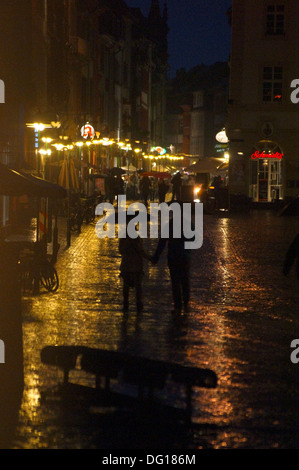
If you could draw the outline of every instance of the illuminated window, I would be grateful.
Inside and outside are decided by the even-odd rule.
[[[263,102],[282,102],[283,71],[282,67],[267,67],[269,66],[263,68]]]
[[[266,34],[269,35],[283,35],[285,31],[284,32],[285,14],[285,9],[284,5],[281,5],[277,4],[275,5],[268,5],[267,7],[266,18]]]

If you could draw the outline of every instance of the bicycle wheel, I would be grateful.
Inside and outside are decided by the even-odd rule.
[[[40,279],[43,286],[50,292],[55,292],[58,290],[59,286],[59,280],[57,272],[55,268],[49,263],[47,266],[41,268],[40,273]]]

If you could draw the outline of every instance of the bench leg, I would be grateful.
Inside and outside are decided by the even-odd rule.
[[[102,383],[101,379],[101,376],[97,375],[96,376],[95,383],[96,389],[100,389],[101,387],[101,381]]]
[[[64,377],[63,384],[66,385],[68,384],[69,380],[69,371],[70,370],[66,369],[64,371]]]

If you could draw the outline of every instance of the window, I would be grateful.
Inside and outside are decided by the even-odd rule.
[[[281,5],[277,4],[275,5],[268,5],[267,7],[266,20],[266,34],[269,35],[283,35],[285,31],[284,32],[285,14],[285,9],[284,5]]]
[[[184,119],[179,119],[178,122],[178,132],[179,134],[183,134],[184,125],[183,120]]]
[[[267,67],[269,66],[263,68],[263,102],[282,102],[282,87],[283,71],[282,67]]]
[[[194,108],[198,108],[203,106],[203,93],[201,92],[195,92],[193,96],[193,106]]]

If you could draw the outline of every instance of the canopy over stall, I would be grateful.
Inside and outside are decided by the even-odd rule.
[[[65,198],[67,194],[64,188],[53,183],[43,180],[32,175],[22,174],[15,171],[0,163],[0,195],[20,197],[25,195],[35,197],[42,198],[61,199]]]
[[[171,174],[166,172],[144,172],[140,173],[140,176],[147,176],[156,178],[161,179],[169,179],[171,178]]]
[[[40,231],[40,220],[41,214],[44,218],[43,226],[49,242],[51,239],[51,222],[52,218],[49,213],[49,205],[46,203],[46,210],[41,210],[41,200],[53,200],[64,199],[67,195],[67,191],[59,185],[43,180],[32,175],[20,173],[7,167],[5,164],[0,163],[0,195],[12,197],[20,197],[24,196],[31,197],[38,199],[37,216],[37,240],[39,239]],[[58,209],[56,204],[55,211],[55,225],[53,233],[53,259],[57,256],[58,244],[57,213]]]
[[[205,158],[190,166],[184,169],[186,170],[186,171],[194,173],[216,173],[219,168],[223,163],[223,159],[219,158]]]

